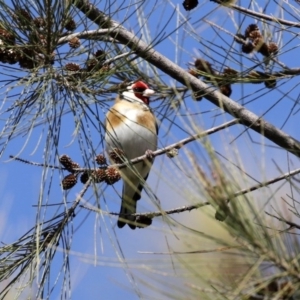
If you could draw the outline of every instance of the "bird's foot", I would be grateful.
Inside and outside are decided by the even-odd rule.
[[[146,150],[145,154],[147,159],[152,160],[154,158],[154,154],[153,151],[148,149],[149,150]]]

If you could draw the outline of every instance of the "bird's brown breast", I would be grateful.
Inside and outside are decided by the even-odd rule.
[[[110,131],[123,123],[125,123],[129,120],[138,124],[143,127],[147,128],[154,133],[156,133],[156,121],[154,115],[149,108],[145,106],[138,103],[133,103],[123,100],[124,101],[119,101],[111,108],[107,114],[106,125],[106,130]]]

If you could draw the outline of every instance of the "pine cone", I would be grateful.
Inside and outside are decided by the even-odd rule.
[[[249,38],[253,40],[258,38],[262,38],[262,36],[260,32],[261,31],[256,30],[249,33]]]
[[[266,87],[267,88],[271,89],[275,88],[277,83],[275,79],[271,80],[266,80],[264,83]]]
[[[253,44],[251,43],[246,43],[248,44],[243,44],[242,47],[242,52],[246,53],[247,54],[251,53],[255,48]]]
[[[254,31],[259,32],[259,29],[257,25],[255,24],[251,24],[246,28],[245,33],[245,37],[247,38],[251,38],[251,33],[252,35]]]
[[[232,92],[231,85],[229,84],[225,85],[222,85],[218,88],[220,88],[220,92],[224,95],[228,97],[230,97],[230,96]]]
[[[68,71],[70,71],[75,72],[80,70],[80,68],[79,64],[73,63],[68,63],[65,65],[65,69]]]
[[[33,20],[33,21],[36,27],[38,28],[45,27],[46,23],[44,19],[42,17],[38,17]]]
[[[61,155],[63,156],[60,156],[59,161],[63,166],[65,168],[70,172],[73,173],[75,173],[74,169],[79,168],[80,168],[80,165],[77,163],[72,161],[72,160],[69,156],[65,155]]]
[[[105,156],[102,154],[98,154],[95,158],[96,163],[99,165],[105,165],[107,164]]]
[[[23,48],[19,58],[19,64],[21,68],[32,69],[36,67],[39,63],[36,52],[31,48],[33,47],[26,47],[28,48]]]
[[[89,71],[100,69],[99,68],[100,64],[99,64],[97,59],[90,59],[88,60],[87,60],[86,64],[88,72]]]
[[[110,151],[109,152],[109,156],[113,162],[117,163],[115,164],[120,164],[124,162],[124,154],[123,150],[116,148],[115,148]]]
[[[73,170],[81,167],[80,166],[78,163],[74,162],[72,162],[72,164],[71,169],[72,167],[71,172],[73,173],[77,172]]]
[[[194,64],[197,70],[198,69],[200,71],[207,73],[212,74],[214,73],[210,63],[205,60],[201,59],[196,59],[195,64]]]
[[[112,167],[108,167],[105,171],[106,175],[105,182],[110,185],[112,185],[113,184],[121,179],[121,177],[120,173],[118,169]]]
[[[99,61],[105,61],[106,59],[106,54],[103,50],[99,49],[101,50],[97,50],[94,54],[94,55],[97,59]]]
[[[105,168],[100,168],[92,172],[92,177],[95,183],[99,183],[105,181],[106,181],[107,177],[106,170]]]
[[[73,39],[70,39],[68,43],[70,47],[75,49],[76,48],[80,47],[81,43],[79,38],[75,37],[71,38]]]
[[[62,183],[62,188],[65,190],[71,189],[72,187],[76,185],[77,181],[77,176],[74,175],[74,174],[70,174],[63,178],[61,185]]]
[[[185,0],[182,4],[185,10],[188,11],[189,11],[195,8],[195,6],[196,8],[198,4],[198,0]]]
[[[263,38],[256,38],[253,42],[253,44],[256,50],[257,51],[263,55],[265,56],[269,56],[270,52],[269,54],[269,49],[267,44],[265,43]]]
[[[2,39],[4,43],[10,45],[14,45],[15,43],[15,38],[14,34],[13,34],[8,31],[4,29],[0,28],[0,33],[1,41]]]
[[[82,173],[80,177],[80,181],[84,184],[86,184],[87,180],[88,182],[89,176],[89,172],[86,171]]]
[[[69,17],[66,21],[64,27],[66,30],[70,31],[74,31],[77,27],[77,26],[73,18],[71,17]]]
[[[265,43],[263,43],[260,48],[258,52],[262,54],[264,56],[269,56],[270,54],[268,45]]]
[[[14,18],[19,22],[21,26],[27,26],[31,24],[32,18],[30,13],[27,9],[23,8],[19,8],[15,10],[15,13]]]
[[[268,46],[268,50],[270,54],[272,54],[277,55],[278,53],[278,45],[274,42],[270,42]]]
[[[10,64],[14,64],[18,62],[19,60],[19,52],[15,49],[10,49],[8,50],[7,51],[8,63]]]

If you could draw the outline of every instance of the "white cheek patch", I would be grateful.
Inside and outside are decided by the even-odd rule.
[[[132,91],[130,92],[131,91],[126,91],[122,93],[123,98],[128,101],[133,102],[137,101],[138,102],[143,103],[143,101],[137,97],[136,97]]]

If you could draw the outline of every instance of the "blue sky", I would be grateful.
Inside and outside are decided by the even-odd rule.
[[[133,231],[126,227],[121,230],[117,228],[115,219],[99,215],[80,208],[69,227],[72,244],[70,255],[70,270],[72,282],[72,299],[116,299],[122,297],[129,299],[170,299],[173,292],[178,289],[179,299],[186,288],[185,283],[193,281],[182,270],[181,258],[140,252],[166,252],[172,250],[201,248],[200,238],[184,231],[180,226],[172,228],[165,219],[156,218],[151,227]],[[255,21],[251,18],[244,18],[230,10],[219,8],[210,1],[201,2],[196,9],[190,12],[183,11],[182,1],[143,1],[139,10],[132,0],[130,8],[126,8],[128,3],[103,1],[97,6],[107,13],[111,12],[113,18],[119,22],[125,19],[124,26],[142,36],[144,40],[150,42],[159,34],[171,35],[154,48],[186,69],[198,56],[206,59],[219,71],[226,65],[244,72],[258,64],[257,70],[263,71],[262,56],[258,54],[240,56],[240,45],[233,44],[233,36],[241,23],[242,33],[247,26]],[[17,155],[30,161],[43,162],[48,149],[46,145],[49,133],[45,124],[29,132],[28,125],[34,116],[28,115],[28,119],[18,124],[25,129],[24,133],[10,141],[1,158],[0,183],[1,202],[0,209],[2,223],[1,242],[11,243],[35,225],[37,213],[36,205],[39,199],[43,168],[32,166],[9,160],[9,155]],[[210,141],[216,150],[233,162],[242,162],[247,173],[259,180],[273,177],[281,173],[274,163],[274,159],[283,172],[288,172],[286,153],[273,147],[272,143],[239,125],[211,136]],[[274,90],[267,90],[263,84],[237,84],[232,86],[233,92],[231,97],[258,115],[264,115],[266,120],[279,127],[296,139],[300,139],[298,127],[298,78],[280,80]],[[193,179],[186,175],[194,169],[188,163],[193,154],[205,169],[209,169],[208,155],[199,141],[185,147],[173,161],[163,156],[157,158],[147,182],[159,199],[164,210],[190,204],[189,199],[185,196],[189,190],[193,193]],[[96,106],[91,104],[90,120],[83,118],[78,110],[76,116],[70,114],[63,116],[57,126],[60,132],[57,150],[59,155],[67,154],[84,167],[83,157],[93,157],[92,146],[96,153],[102,152],[103,145],[99,133],[106,112],[116,94],[98,97]],[[159,146],[163,147],[177,141],[198,130],[208,129],[231,119],[230,115],[224,115],[206,100],[195,102],[187,95],[168,118],[163,118],[159,136]],[[281,37],[280,27],[258,22],[259,27],[274,41],[280,41],[280,61],[290,67],[295,67],[295,51],[298,41],[292,28]],[[81,183],[66,193],[61,192],[60,183],[63,176],[60,172],[48,170],[42,201],[49,204],[73,201],[82,187]],[[99,186],[99,199],[90,190],[83,199],[94,206],[99,200],[101,208],[107,211],[118,211],[120,203],[118,194],[121,190],[121,182],[111,187]],[[218,231],[223,226],[205,218],[201,219],[198,212],[187,212],[173,217],[185,225],[197,229]],[[61,241],[51,268],[51,286],[61,271],[63,245]],[[21,88],[16,87],[9,94],[17,94],[5,102],[1,110],[1,126],[9,115],[4,109],[18,99]],[[140,212],[158,210],[154,202],[144,193],[143,199],[137,203]],[[63,206],[51,206],[41,210],[45,220],[63,210]],[[158,117],[166,103],[159,95],[152,105]],[[85,141],[81,130],[77,136],[74,123],[81,118],[89,138]],[[62,60],[78,62],[83,65],[87,55],[81,54],[77,56],[64,56]],[[60,299],[61,275],[49,299]],[[111,47],[103,42],[92,41],[93,47],[113,53]],[[271,4],[266,7],[266,12],[280,17],[283,12]],[[174,80],[158,71],[166,86],[179,86]],[[150,77],[155,75],[142,61],[138,67]],[[285,18],[296,22],[296,15],[290,7],[284,6],[292,15],[284,13]],[[6,80],[7,65],[2,65],[2,77]],[[52,164],[57,159],[54,152],[50,152]],[[10,73],[22,76],[20,71],[9,69]],[[59,50],[66,53],[69,49],[66,44]],[[204,219],[211,225],[210,229],[203,225]],[[217,24],[220,28],[209,25],[206,20]],[[173,32],[184,20],[189,21]],[[5,143],[6,137],[2,132],[1,141]],[[58,70],[62,67],[57,63],[53,66]],[[241,6],[246,5],[246,1],[238,1]],[[1,91],[5,95],[6,87],[2,86]],[[71,103],[64,99],[64,107]],[[280,70],[279,66],[275,65],[273,70]],[[143,30],[138,31],[144,21]],[[253,2],[252,9],[258,9]],[[248,184],[255,184],[250,178]],[[286,194],[285,189],[278,196]],[[231,55],[227,55],[231,45]],[[296,167],[298,159],[293,159]],[[91,24],[90,30],[97,27]],[[185,234],[190,235],[191,241]]]

